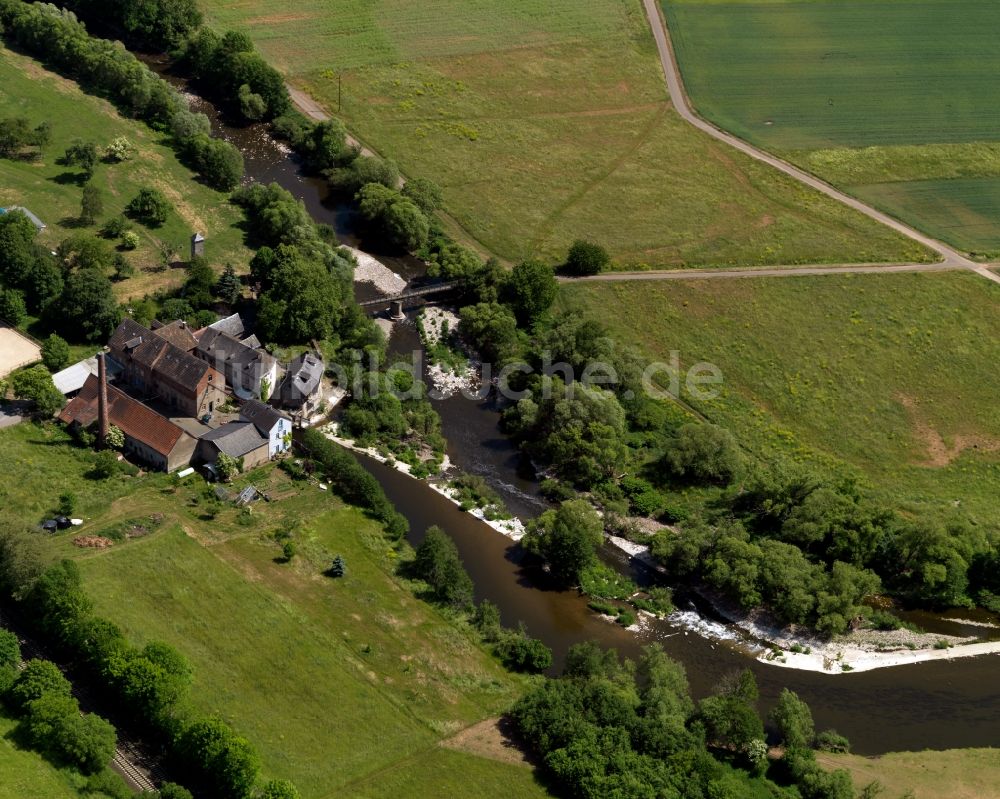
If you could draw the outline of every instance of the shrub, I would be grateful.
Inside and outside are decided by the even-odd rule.
[[[129,160],[134,156],[136,149],[127,137],[121,136],[114,139],[105,149],[105,160],[112,162],[123,162]]]
[[[150,227],[158,227],[165,223],[168,215],[172,207],[166,197],[160,190],[148,187],[140,189],[139,193],[129,202],[125,209],[128,215],[142,222]]]
[[[505,666],[511,670],[518,671],[537,673],[547,670],[552,664],[552,652],[542,641],[529,637],[522,625],[517,631],[510,630],[504,631],[496,645],[496,653]]]
[[[848,753],[850,750],[850,741],[844,736],[831,729],[819,733],[816,737],[816,748],[822,751],[841,753]]]
[[[563,268],[566,273],[583,276],[598,274],[610,265],[610,257],[606,250],[599,245],[582,240],[578,240],[573,243],[569,251]]]
[[[70,355],[70,349],[68,344],[63,338],[58,335],[53,333],[44,341],[41,349],[42,359],[46,367],[52,372],[56,372],[62,369],[67,365]]]
[[[119,473],[119,463],[117,455],[110,451],[105,450],[97,453],[94,460],[94,467],[93,472],[96,477],[100,479],[109,479]]]
[[[27,308],[25,302],[24,295],[19,290],[0,288],[0,318],[6,321],[12,326],[17,327],[23,324],[27,317]]]
[[[139,245],[141,240],[138,234],[134,231],[126,230],[121,235],[120,240],[122,248],[126,250],[135,250]]]
[[[439,527],[432,526],[417,549],[412,568],[413,574],[428,583],[435,601],[458,608],[467,608],[472,604],[473,584],[461,561],[456,545]]]

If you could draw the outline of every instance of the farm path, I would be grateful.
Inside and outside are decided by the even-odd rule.
[[[719,128],[698,116],[688,98],[672,48],[667,27],[657,0],[642,0],[653,32],[671,101],[680,117],[691,125],[714,138],[782,172],[810,188],[815,189],[934,251],[942,257],[939,267],[968,269],[1000,284],[1000,277],[981,264],[977,264],[946,244],[934,239],[845,193],[803,170]],[[822,269],[814,272],[790,270],[762,270],[756,273],[761,276],[775,276],[789,273],[808,274],[829,273],[831,269]],[[926,271],[916,268],[922,265],[901,265],[895,271]],[[850,271],[869,271],[865,268],[857,267]],[[614,275],[608,275],[608,279],[614,279]]]

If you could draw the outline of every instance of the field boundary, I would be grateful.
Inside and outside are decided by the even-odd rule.
[[[953,248],[838,189],[817,177],[717,126],[701,117],[695,110],[687,94],[672,44],[667,24],[657,0],[642,0],[657,47],[670,99],[680,117],[695,128],[759,161],[771,166],[810,188],[816,190],[880,223],[935,252],[941,257],[941,264],[951,267],[968,269],[999,284],[1000,278],[984,265],[977,264]]]

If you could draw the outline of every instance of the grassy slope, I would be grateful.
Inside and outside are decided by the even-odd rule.
[[[968,251],[1000,253],[1000,183],[997,179],[997,127],[1000,122],[1000,60],[992,33],[1000,22],[1000,6],[980,0],[869,0],[863,2],[776,0],[765,2],[702,0],[666,0],[664,5],[688,90],[699,110],[717,124],[796,161],[872,203]],[[955,176],[955,155],[965,161],[964,181],[938,182]]]
[[[776,453],[835,465],[841,461],[856,467],[898,504],[961,502],[965,509],[992,525],[998,524],[994,498],[1000,486],[1000,457],[987,451],[1000,445],[1000,417],[994,401],[1000,382],[990,366],[1000,355],[1000,348],[992,331],[1000,303],[998,287],[971,274],[907,274],[668,283],[577,284],[564,293],[607,322],[615,334],[656,358],[668,360],[670,350],[679,350],[684,365],[704,360],[718,364],[726,379],[720,399],[696,405],[711,419],[732,428],[748,448],[766,456]],[[928,465],[936,452],[937,465]]]
[[[99,163],[92,181],[103,193],[105,212],[99,224],[120,212],[141,187],[151,185],[161,188],[175,206],[166,223],[155,231],[136,224],[143,245],[128,257],[138,271],[136,276],[117,285],[121,297],[140,296],[161,287],[180,285],[184,274],[179,270],[161,270],[161,245],[170,246],[182,259],[188,256],[190,235],[197,229],[208,236],[206,254],[218,269],[228,260],[238,266],[249,258],[237,225],[241,217],[237,209],[228,203],[226,196],[199,183],[162,141],[162,136],[141,123],[121,117],[107,101],[85,94],[73,83],[43,69],[37,62],[0,47],[0,117],[25,116],[34,126],[46,120],[52,125],[52,139],[38,162],[0,160],[0,205],[23,205],[37,214],[49,227],[39,236],[42,242],[52,247],[76,231],[82,188],[71,179],[78,172],[55,163],[74,138],[95,141],[101,149],[118,136],[126,136],[139,150],[131,161],[114,165]]]
[[[876,779],[886,787],[886,797],[897,797],[912,789],[914,799],[995,799],[1000,796],[1000,752],[995,749],[966,749],[959,750],[891,753],[877,758],[866,758],[854,755],[819,754],[818,759],[826,768],[845,768],[849,770],[857,788],[861,788]]]
[[[49,539],[54,555],[77,557],[99,612],[118,622],[136,640],[160,639],[174,644],[193,662],[196,676],[191,702],[201,712],[218,712],[249,737],[263,755],[266,773],[295,779],[306,799],[338,795],[341,788],[358,782],[358,791],[383,791],[381,772],[399,769],[410,759],[440,761],[443,770],[425,769],[405,778],[429,796],[458,779],[446,766],[457,764],[469,795],[489,795],[491,786],[509,783],[523,799],[546,796],[526,768],[471,757],[438,755],[439,741],[467,725],[500,713],[512,703],[521,686],[479,647],[469,633],[414,597],[411,588],[394,576],[395,557],[375,524],[314,487],[301,490],[269,466],[253,475],[255,484],[268,488],[277,501],[255,506],[252,526],[240,525],[232,508],[210,521],[203,520],[198,504],[203,486],[195,481],[173,492],[169,478],[159,475],[94,482],[84,478],[93,457],[67,444],[63,434],[22,424],[0,432],[2,508],[29,523],[49,512],[60,492],[71,488],[79,499],[77,514],[86,520],[84,528]],[[152,535],[101,551],[78,549],[70,541],[77,534],[99,534],[118,522],[154,514],[165,514],[162,525]],[[275,563],[280,548],[266,534],[289,521],[304,524],[296,536],[300,554],[292,564]],[[336,552],[345,556],[348,577],[336,581],[320,576]]]
[[[0,713],[0,799],[70,799],[79,795],[70,786],[59,772],[36,753],[20,749],[8,737],[16,726],[15,722]]]
[[[343,118],[368,144],[399,161],[407,174],[429,176],[444,185],[447,209],[474,236],[499,255],[515,260],[535,253],[558,260],[572,240],[583,235],[606,244],[622,265],[701,265],[909,259],[922,257],[922,251],[879,226],[684,126],[669,108],[653,41],[638,0],[512,0],[436,0],[424,3],[305,0],[290,13],[277,13],[264,1],[204,0],[203,5],[213,26],[248,28],[267,57],[334,111],[338,104],[337,71],[343,76]]]

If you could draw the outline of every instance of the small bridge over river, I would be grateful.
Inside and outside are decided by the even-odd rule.
[[[391,309],[393,318],[401,317],[404,305],[409,301],[455,290],[460,284],[460,280],[437,283],[416,288],[397,294],[364,301],[359,303],[360,307],[368,309],[387,307]]]

